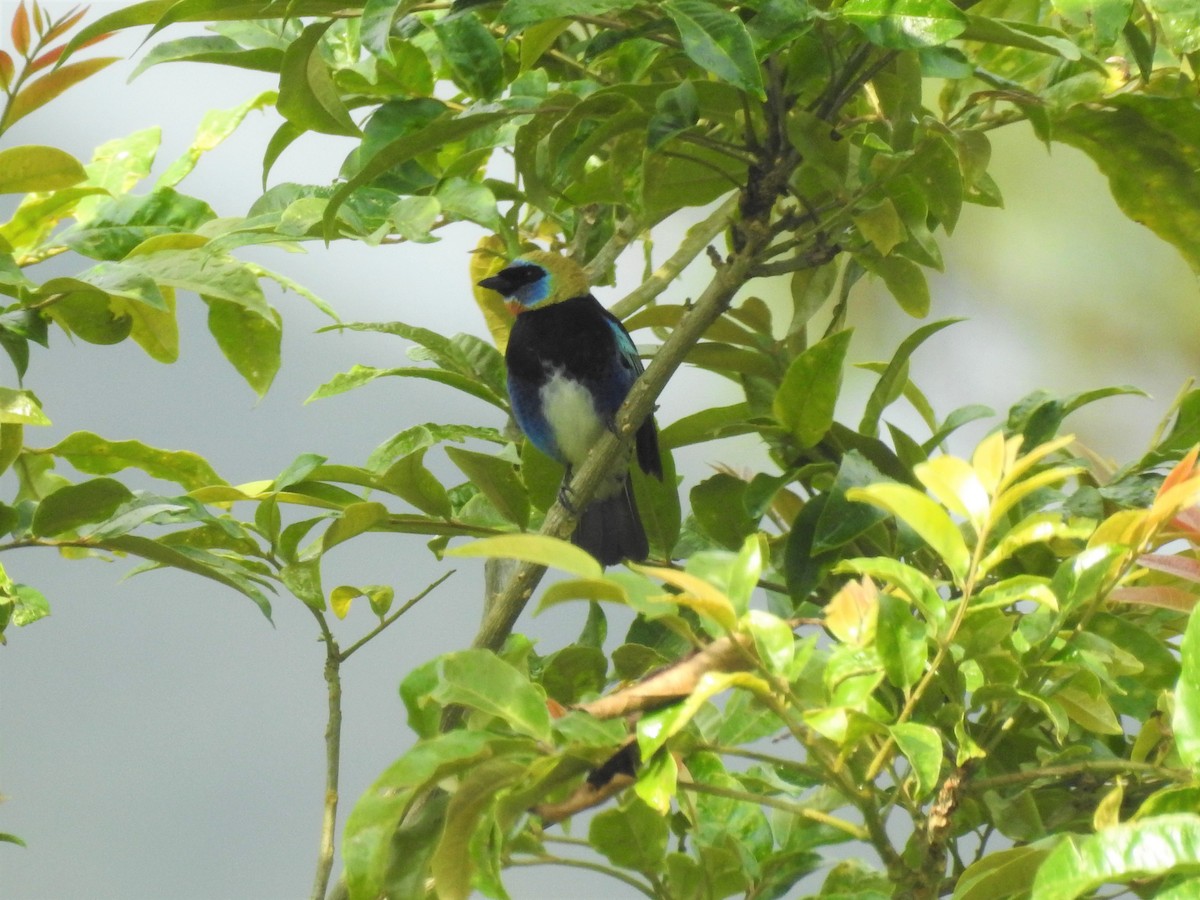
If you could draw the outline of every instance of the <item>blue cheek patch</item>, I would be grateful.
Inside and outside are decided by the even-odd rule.
[[[544,277],[537,281],[519,288],[514,296],[524,307],[531,307],[535,306],[548,298],[551,286],[549,277]]]

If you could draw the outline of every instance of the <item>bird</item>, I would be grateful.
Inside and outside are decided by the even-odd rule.
[[[584,271],[574,260],[550,251],[538,250],[524,254],[478,285],[502,294],[515,316],[505,351],[508,390],[513,417],[526,438],[543,453],[563,464],[566,471],[559,497],[573,513],[568,486],[574,469],[582,464],[605,430],[615,430],[615,415],[644,368],[628,330],[591,294]],[[598,488],[592,500],[580,512],[571,540],[607,567],[625,560],[643,561],[649,553],[648,541],[631,486],[628,461]],[[637,429],[630,456],[635,455],[641,469],[661,480],[663,476],[655,419],[649,414]]]

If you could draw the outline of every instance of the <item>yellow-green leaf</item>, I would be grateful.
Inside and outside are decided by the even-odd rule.
[[[87,174],[82,164],[68,153],[55,147],[38,145],[26,145],[0,150],[0,193],[22,193],[52,191],[69,187],[85,179]]]
[[[970,552],[958,527],[943,507],[910,486],[897,483],[884,483],[861,488],[852,488],[847,493],[847,499],[872,503],[887,510],[910,527],[928,543],[946,563],[955,579],[960,585],[965,581],[970,559]]]
[[[490,558],[494,557],[514,559],[560,569],[583,579],[600,579],[603,575],[603,567],[587,552],[564,540],[537,534],[511,534],[485,538],[446,551],[447,556]]]

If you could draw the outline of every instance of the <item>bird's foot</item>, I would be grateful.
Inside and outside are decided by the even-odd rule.
[[[558,491],[558,502],[573,516],[578,515],[578,511],[573,503],[573,499],[574,492],[565,480]]]

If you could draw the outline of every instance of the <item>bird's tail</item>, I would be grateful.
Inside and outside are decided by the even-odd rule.
[[[647,557],[649,549],[647,537],[638,511],[629,479],[625,477],[620,488],[607,497],[595,500],[584,509],[580,516],[572,539],[575,544],[590,553],[605,566],[617,564],[624,560],[642,561]]]

